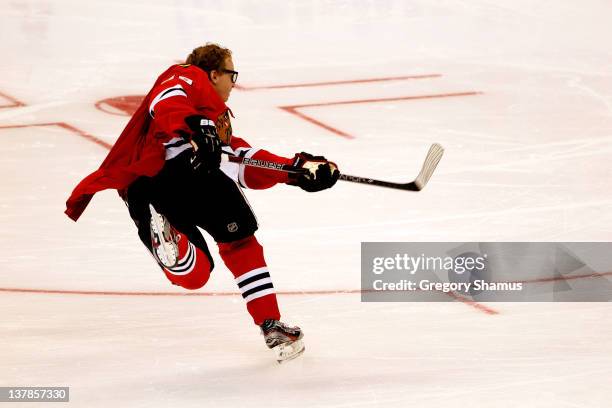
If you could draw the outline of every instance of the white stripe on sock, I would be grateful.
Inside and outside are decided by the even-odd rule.
[[[249,290],[268,283],[272,283],[272,281],[270,277],[266,277],[257,280],[246,285],[240,288],[242,294]]]
[[[256,299],[270,294],[274,294],[275,292],[273,288],[269,288],[261,291],[256,292],[246,297],[244,301],[249,302]]]
[[[235,279],[236,283],[239,284],[245,280],[251,277],[259,274],[264,272],[268,272],[268,270],[267,266],[265,266],[250,271],[236,278]]]

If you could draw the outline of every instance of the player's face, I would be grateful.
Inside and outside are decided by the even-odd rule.
[[[224,68],[218,71],[212,71],[211,76],[211,82],[213,87],[225,103],[229,98],[230,94],[234,86],[234,82],[232,82],[232,78],[237,78],[237,74],[233,74],[234,69],[234,65],[231,57],[226,57],[224,64]]]

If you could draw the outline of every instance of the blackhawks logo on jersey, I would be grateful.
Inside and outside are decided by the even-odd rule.
[[[215,124],[220,140],[225,144],[229,145],[231,140],[232,134],[232,129],[231,125],[230,116],[231,111],[228,109],[218,117]]]

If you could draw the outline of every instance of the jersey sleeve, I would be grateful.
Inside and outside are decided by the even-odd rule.
[[[164,146],[166,150],[166,160],[172,159],[182,152],[191,148],[191,145],[181,136],[192,133],[185,121],[185,118],[192,115],[198,114],[192,95],[198,91],[193,89],[194,84],[186,81],[179,76],[175,74],[155,87],[151,93],[151,97],[148,108],[149,115],[153,118],[152,123],[154,135]]]
[[[235,163],[226,162],[222,162],[221,169],[243,187],[253,189],[267,189],[279,183],[285,183],[289,180],[286,172],[269,169],[258,168]],[[266,150],[252,147],[243,139],[233,136],[230,146],[225,146],[224,150],[229,153],[241,157],[270,161],[288,165],[292,164],[292,159],[276,155]]]

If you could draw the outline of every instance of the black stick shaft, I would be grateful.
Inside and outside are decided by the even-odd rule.
[[[376,186],[411,191],[419,191],[419,190],[414,182],[404,183],[398,183],[380,180],[373,179],[364,177],[341,174],[339,179],[344,181],[356,183]]]

